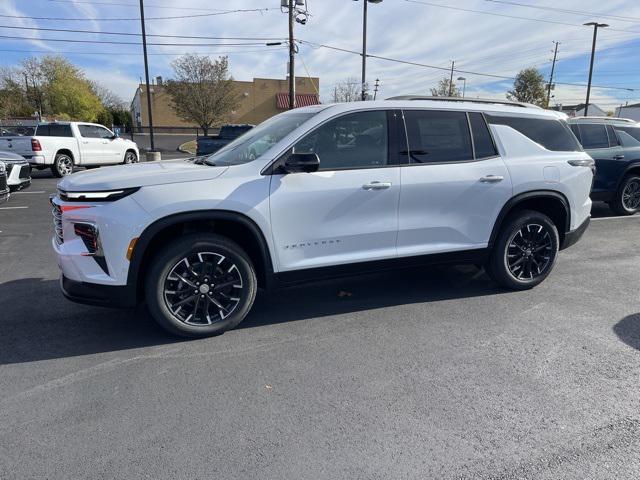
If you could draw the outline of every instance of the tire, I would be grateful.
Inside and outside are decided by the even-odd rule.
[[[255,271],[251,261],[242,248],[227,238],[213,234],[202,233],[189,235],[170,244],[160,251],[153,260],[145,282],[145,292],[147,304],[150,312],[156,321],[171,334],[190,338],[205,337],[220,334],[235,327],[246,317],[254,302],[257,289],[257,281]]]
[[[637,174],[629,174],[623,178],[619,189],[610,205],[615,214],[627,216],[632,215],[640,211],[640,176]]]
[[[559,247],[559,235],[556,227],[549,217],[539,212],[528,210],[523,210],[508,217],[502,227],[491,252],[487,272],[497,283],[503,287],[514,290],[526,290],[534,287],[544,281],[552,270],[556,260]]]
[[[66,154],[60,153],[55,156],[54,164],[50,167],[54,177],[61,178],[72,173],[73,173],[73,158]]]
[[[128,150],[125,154],[123,162],[123,164],[127,164],[138,163],[138,159],[134,151]]]

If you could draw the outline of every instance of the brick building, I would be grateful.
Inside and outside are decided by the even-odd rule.
[[[257,124],[287,109],[288,105],[288,79],[276,79],[254,78],[253,81],[233,81],[241,100],[238,109],[230,114],[227,123],[242,123]],[[155,84],[150,86],[151,94],[154,129],[170,133],[193,131],[199,127],[195,123],[185,121],[177,116],[171,105],[170,97],[162,83],[161,77],[157,77]],[[148,117],[145,84],[140,84],[131,103],[131,113],[135,130],[139,132],[147,131]],[[296,102],[298,106],[318,104],[319,78],[296,77]]]

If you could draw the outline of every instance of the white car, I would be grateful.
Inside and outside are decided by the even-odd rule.
[[[91,304],[132,307],[144,299],[156,320],[171,333],[192,337],[216,334],[237,326],[251,309],[258,287],[270,288],[317,279],[383,268],[445,262],[471,262],[485,265],[490,276],[504,287],[517,290],[532,288],[549,276],[559,251],[578,241],[590,220],[593,162],[568,128],[563,115],[523,104],[470,101],[442,101],[409,97],[397,100],[314,106],[294,110],[272,117],[211,156],[195,161],[164,161],[76,174],[59,182],[59,195],[52,199],[56,230],[52,243],[62,272],[61,288],[68,299]],[[270,145],[256,157],[250,153],[266,141]]]
[[[97,124],[76,122],[39,123],[33,136],[0,136],[0,150],[8,151],[21,155],[26,158],[33,167],[39,169],[50,168],[55,176],[61,177],[71,174],[75,166],[92,167],[108,165],[136,163],[139,159],[139,151],[137,145],[133,142],[119,137],[106,127]]]
[[[8,186],[11,191],[15,191],[25,189],[31,185],[31,167],[24,157],[10,152],[0,151],[0,159],[4,164],[6,169],[7,183]]]
[[[4,163],[0,160],[0,204],[6,203],[9,198],[10,194],[10,190],[7,183],[7,178],[6,167]]]

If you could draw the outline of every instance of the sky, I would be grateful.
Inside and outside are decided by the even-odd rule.
[[[609,111],[622,104],[640,103],[640,0],[538,0],[384,0],[368,7],[368,54],[421,64],[414,65],[373,58],[367,59],[367,79],[372,86],[379,79],[378,99],[403,94],[425,94],[449,73],[445,70],[455,61],[454,78],[466,77],[466,96],[501,99],[513,85],[513,78],[523,67],[537,67],[548,79],[555,41],[560,42],[552,104],[578,104],[585,100],[593,29],[582,24],[594,20],[611,26],[599,30],[591,102]],[[16,66],[26,57],[60,53],[85,71],[86,76],[106,86],[129,103],[144,72],[137,0],[0,0],[0,66]],[[185,53],[229,56],[232,77],[236,79],[285,78],[288,58],[286,46],[266,46],[267,42],[284,41],[287,35],[287,15],[280,11],[278,0],[145,0],[146,34],[163,36],[148,37],[149,47],[150,76],[171,77],[171,61]],[[362,0],[306,0],[309,16],[306,25],[296,24],[296,39],[300,41],[296,64],[296,76],[319,76],[321,101],[329,101],[335,84],[350,78],[361,79],[361,55],[338,50],[362,51]],[[91,33],[46,31],[42,28],[84,30]],[[177,38],[168,36],[221,37],[225,39]]]

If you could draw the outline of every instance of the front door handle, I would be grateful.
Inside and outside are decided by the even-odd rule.
[[[366,190],[376,190],[387,189],[391,187],[393,183],[389,182],[385,182],[373,181],[371,182],[363,185],[362,188]]]
[[[614,156],[614,160],[621,160],[625,158],[625,155],[619,154],[621,155],[618,155]]]
[[[480,179],[481,182],[486,183],[494,183],[501,182],[504,178],[503,176],[495,175],[486,175]]]

